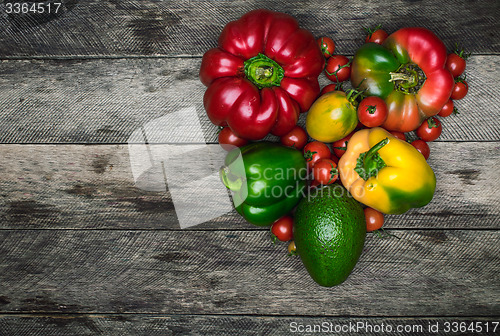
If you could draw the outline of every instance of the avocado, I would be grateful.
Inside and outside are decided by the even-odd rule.
[[[299,203],[296,210],[294,224],[294,239],[296,247],[296,251],[310,275],[319,285],[327,287],[335,286],[345,281],[355,266],[363,250],[366,233],[366,225],[363,208],[349,193],[344,187],[338,184],[333,184],[325,187],[313,189],[310,194],[303,198]]]

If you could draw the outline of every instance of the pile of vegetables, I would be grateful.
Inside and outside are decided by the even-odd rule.
[[[401,28],[390,35],[379,26],[368,30],[365,41],[352,58],[336,53],[335,41],[328,37],[315,38],[309,31],[301,29],[294,18],[286,14],[261,9],[252,11],[225,26],[218,40],[218,47],[207,51],[203,57],[200,72],[200,79],[207,87],[203,101],[209,120],[220,128],[219,143],[229,152],[221,176],[223,183],[232,191],[235,208],[248,222],[261,226],[269,226],[274,240],[290,241],[288,252],[294,254],[293,229],[293,209],[308,190],[336,183],[343,185],[364,208],[367,233],[382,228],[385,214],[401,214],[412,208],[423,207],[433,199],[436,183],[434,172],[426,161],[431,154],[428,143],[437,139],[443,130],[440,118],[446,118],[457,112],[454,101],[465,97],[469,88],[464,74],[467,56],[462,49],[449,53],[442,41],[430,30],[418,27]],[[293,168],[299,173],[287,178],[275,179],[264,178],[266,168]],[[333,82],[320,89],[318,77],[322,73]],[[297,125],[300,113],[307,113],[305,127]],[[240,154],[245,166],[239,170],[233,167]],[[272,138],[269,134],[279,137],[279,143],[259,140]],[[272,192],[276,186],[287,191],[278,195]]]

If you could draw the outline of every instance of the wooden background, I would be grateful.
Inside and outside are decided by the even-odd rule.
[[[290,324],[353,323],[422,325],[427,334],[428,324],[472,321],[486,324],[500,320],[500,187],[500,121],[498,83],[500,60],[500,3],[496,1],[384,1],[229,1],[65,0],[58,14],[41,16],[5,14],[5,0],[0,9],[0,335],[285,335],[291,333]],[[364,40],[364,27],[382,24],[389,33],[405,26],[422,26],[433,29],[451,51],[457,41],[472,53],[466,71],[471,90],[465,99],[455,102],[461,113],[443,120],[443,135],[431,145],[430,163],[439,179],[434,201],[424,208],[387,218],[386,230],[398,238],[368,234],[364,253],[350,278],[340,286],[328,289],[315,285],[298,259],[286,256],[286,245],[272,245],[267,230],[253,227],[234,212],[181,231],[169,192],[145,191],[135,186],[131,171],[127,142],[132,133],[147,123],[184,107],[196,107],[206,142],[216,147],[216,128],[208,122],[202,107],[203,86],[197,78],[202,54],[214,45],[224,24],[257,7],[288,12],[316,36],[330,36],[337,42],[337,52],[351,56]]]

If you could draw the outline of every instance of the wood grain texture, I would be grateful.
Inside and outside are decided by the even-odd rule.
[[[127,143],[133,132],[150,123],[154,123],[161,118],[184,108],[195,108],[199,119],[186,126],[189,133],[195,133],[200,128],[205,141],[209,143],[217,142],[217,128],[207,118],[202,101],[205,88],[198,79],[199,58],[179,58],[173,59],[67,60],[12,60],[0,62],[0,143]],[[455,102],[460,114],[443,119],[444,130],[439,141],[500,141],[500,120],[497,109],[500,104],[500,95],[494,90],[500,70],[500,56],[474,56],[468,62],[467,74],[470,90],[465,99]],[[167,124],[155,131],[165,138],[174,126]],[[326,85],[328,81],[322,73],[320,80],[322,85]],[[300,125],[305,125],[305,114],[301,115]]]
[[[316,285],[307,273],[299,258],[288,257],[285,244],[273,245],[267,232],[259,231],[196,231],[151,231],[5,230],[0,232],[0,293],[3,303],[0,308],[2,313],[124,313],[279,315],[330,316],[493,316],[500,310],[500,252],[500,231],[425,230],[405,231],[391,230],[396,237],[381,238],[372,234],[368,235],[363,254],[348,280],[338,287],[324,288]]]
[[[500,9],[496,0],[470,2],[457,0],[444,2],[436,0],[410,1],[394,1],[382,0],[349,2],[341,1],[304,0],[289,2],[264,0],[248,1],[210,1],[170,0],[158,1],[146,0],[106,1],[94,0],[88,1],[64,0],[61,10],[56,14],[46,15],[20,14],[5,14],[5,4],[0,5],[0,57],[83,57],[166,56],[199,56],[215,45],[222,28],[230,21],[238,18],[250,9],[265,8],[285,12],[296,17],[301,26],[309,30],[316,36],[329,36],[335,39],[340,53],[352,54],[364,37],[363,27],[372,27],[382,23],[389,33],[405,26],[423,26],[434,30],[444,41],[449,48],[453,48],[455,42],[461,42],[470,51],[476,53],[500,53],[500,41],[498,16]]]
[[[425,317],[419,318],[403,317],[405,318],[316,317],[293,316],[289,317],[274,316],[194,315],[155,315],[143,314],[101,315],[91,314],[69,315],[50,315],[36,316],[24,315],[0,315],[0,327],[7,335],[28,336],[64,336],[68,335],[77,336],[103,334],[110,336],[132,335],[136,336],[175,335],[191,335],[195,336],[214,335],[242,336],[267,335],[279,336],[308,330],[314,330],[318,333],[329,334],[356,335],[380,335],[376,328],[392,329],[394,334],[401,335],[437,335],[428,329],[437,325],[441,332],[445,331],[446,323],[456,323],[475,326],[479,324],[482,328],[481,335],[495,335],[493,328],[498,319],[493,317],[478,317],[458,318],[454,317],[434,318]],[[489,331],[485,331],[488,325]]]
[[[177,230],[179,225],[170,192],[166,191],[162,173],[148,179],[150,184],[155,185],[153,190],[142,185],[140,177],[135,185],[130,164],[130,155],[127,146],[115,145],[84,146],[79,145],[0,145],[0,184],[1,188],[0,209],[0,229],[31,228],[56,229],[144,229]],[[500,189],[498,185],[499,174],[497,169],[500,159],[499,145],[495,142],[473,143],[431,143],[431,157],[429,161],[437,176],[437,188],[433,201],[422,209],[414,209],[402,215],[387,216],[386,228],[451,228],[498,229],[500,224]],[[217,217],[191,229],[199,230],[238,229],[248,230],[259,229],[247,223],[234,210],[224,215]],[[216,156],[211,158],[201,157],[197,161],[194,157],[191,167],[209,166],[212,173],[216,175],[222,162],[222,157]],[[194,215],[201,211],[199,207],[191,210]]]

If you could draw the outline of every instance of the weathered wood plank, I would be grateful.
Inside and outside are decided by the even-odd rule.
[[[195,108],[199,120],[185,122],[190,134],[202,129],[202,134],[206,142],[217,142],[217,128],[207,119],[202,102],[205,87],[198,80],[199,58],[178,58],[174,59],[67,60],[2,61],[0,67],[0,143],[126,143],[133,132],[150,123],[156,123],[159,119],[184,108]],[[500,140],[500,123],[496,107],[500,105],[500,95],[495,91],[500,63],[500,56],[476,56],[469,59],[467,72],[470,89],[468,96],[456,104],[462,114],[447,117],[443,122],[445,128],[439,141],[477,141]],[[155,131],[165,138],[173,126],[167,123]],[[324,86],[329,81],[321,74],[321,82]],[[300,123],[304,125],[305,117],[303,113]]]
[[[497,18],[500,10],[497,0],[479,1],[472,6],[466,1],[401,1],[395,2],[386,0],[337,2],[325,2],[320,0],[287,2],[277,1],[191,1],[187,0],[165,1],[97,1],[64,0],[59,13],[37,15],[31,14],[6,14],[6,3],[0,5],[0,29],[3,33],[0,37],[0,57],[44,57],[107,56],[117,57],[151,55],[158,56],[201,55],[205,51],[216,45],[217,38],[226,23],[239,17],[249,10],[261,8],[283,11],[296,17],[303,28],[310,30],[317,37],[326,35],[335,39],[340,53],[352,53],[366,35],[362,28],[383,24],[389,33],[405,26],[425,26],[435,31],[451,49],[455,42],[462,42],[467,49],[475,53],[500,53],[499,24]]]
[[[72,335],[76,336],[87,335],[91,336],[100,333],[109,336],[133,335],[138,336],[165,335],[230,335],[271,335],[278,336],[293,333],[317,333],[351,335],[378,335],[389,330],[398,335],[435,335],[446,330],[453,330],[456,322],[457,331],[462,326],[476,328],[471,330],[481,330],[480,335],[496,335],[494,328],[499,318],[491,317],[470,317],[466,318],[446,317],[392,318],[354,317],[350,318],[342,317],[309,317],[299,316],[295,317],[267,316],[201,315],[139,315],[133,314],[111,315],[82,314],[78,315],[0,315],[0,328],[6,335],[31,336],[60,336]]]
[[[331,288],[323,288],[316,285],[306,272],[299,259],[287,255],[286,244],[272,245],[267,232],[257,231],[196,231],[159,232],[155,231],[5,230],[0,232],[0,292],[2,313],[149,313],[172,314],[229,314],[329,316],[490,316],[498,314],[500,307],[500,262],[500,231],[441,230],[390,231],[398,237],[380,238],[373,234],[368,235],[363,254],[354,271],[343,285]]]
[[[79,145],[0,145],[0,184],[1,188],[0,209],[0,229],[29,228],[60,229],[148,229],[175,230],[180,228],[170,193],[166,188],[163,173],[146,177],[153,189],[145,188],[142,176],[135,185],[131,169],[130,153],[127,146],[117,145],[84,146]],[[499,176],[497,168],[500,158],[499,144],[495,142],[469,143],[431,143],[431,155],[429,162],[437,176],[437,188],[434,200],[424,208],[411,210],[403,215],[387,216],[386,228],[451,228],[498,229],[500,224],[500,190],[497,183]],[[222,229],[258,229],[246,223],[234,210],[192,228],[213,230]],[[222,156],[192,158],[189,166],[196,170],[203,166],[209,167],[207,174],[216,174],[222,162]],[[219,145],[209,145],[204,151],[216,152],[211,148]],[[193,216],[200,211],[200,207],[191,209]],[[207,204],[199,204],[203,209]]]

